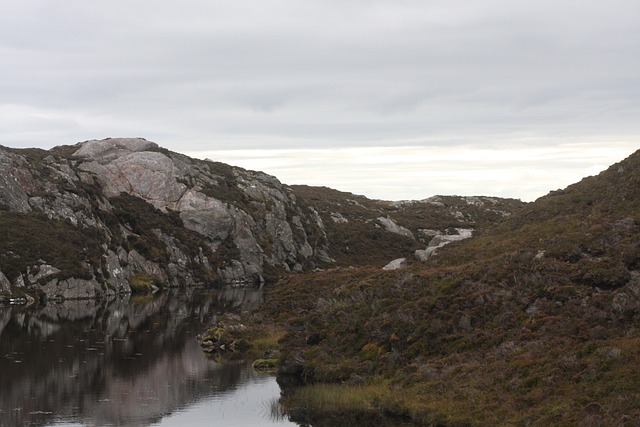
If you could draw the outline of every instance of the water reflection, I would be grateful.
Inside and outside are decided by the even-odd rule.
[[[255,373],[246,363],[218,364],[206,358],[194,337],[213,316],[225,310],[252,310],[261,303],[261,290],[229,289],[213,292],[175,290],[150,297],[115,298],[106,302],[86,301],[69,301],[32,308],[13,306],[0,308],[0,425],[46,425],[66,423],[88,425],[147,425],[161,422],[165,425],[295,425],[282,420],[270,419],[269,407],[280,393],[274,378]],[[224,418],[240,417],[232,424],[224,424]]]

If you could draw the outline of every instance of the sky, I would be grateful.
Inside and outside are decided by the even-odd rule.
[[[287,184],[321,185],[385,200],[421,199],[438,194],[483,195],[518,198],[529,201],[600,171],[640,149],[640,3],[636,0],[315,0],[109,0],[22,0],[0,2],[0,146],[46,148],[108,137],[143,137],[173,151],[271,173]]]

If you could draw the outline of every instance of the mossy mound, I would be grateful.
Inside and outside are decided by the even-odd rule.
[[[228,313],[213,320],[211,326],[202,334],[197,337],[204,351],[210,354],[218,360],[254,359],[254,369],[264,371],[271,371],[276,369],[279,355],[278,347],[279,341],[284,335],[284,331],[271,323],[261,321],[249,314],[241,316]]]
[[[137,272],[130,276],[128,280],[132,293],[149,293],[158,290],[160,284],[151,276],[145,273],[141,272]]]

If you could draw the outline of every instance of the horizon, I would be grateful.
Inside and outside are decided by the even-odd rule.
[[[629,0],[598,2],[540,0],[521,4],[505,0],[430,2],[415,0],[340,1],[298,0],[256,1],[187,0],[177,3],[149,0],[90,3],[67,1],[27,0],[0,4],[0,49],[4,60],[0,75],[0,144],[46,148],[104,136],[142,135],[175,152],[216,155],[223,162],[263,170],[286,182],[315,184],[321,182],[343,190],[388,200],[415,199],[452,192],[520,198],[529,201],[599,171],[640,148],[640,54],[640,2]]]
[[[145,139],[155,143],[160,147],[197,159],[216,161],[249,170],[266,173],[275,177],[284,185],[305,185],[323,187],[385,201],[423,200],[435,196],[460,196],[465,197],[480,196],[518,199],[525,202],[531,202],[553,191],[565,188],[589,176],[596,175],[626,158],[637,150],[629,151],[625,144],[603,148],[573,145],[568,147],[561,147],[556,151],[536,149],[504,151],[496,148],[462,150],[452,153],[444,147],[415,147],[407,146],[334,149],[266,150],[229,150],[196,152],[180,151],[144,137],[134,137]],[[417,173],[433,176],[447,177],[445,188],[451,190],[429,193],[413,187],[410,191],[402,192],[403,185],[409,179],[401,175],[385,186],[379,185],[380,181],[388,181],[391,174],[385,172],[384,167],[394,167],[398,162],[404,164],[408,174],[415,179]],[[433,154],[435,162],[466,162],[467,168],[454,169],[415,170],[416,166],[421,166],[425,154]],[[465,188],[470,188],[470,175],[479,174],[478,170],[468,166],[480,159],[492,164],[494,169],[482,168],[481,185],[471,192],[460,192]],[[523,188],[508,184],[513,175],[526,174],[534,183],[519,194],[517,190]],[[497,191],[482,191],[482,185],[497,181],[502,187]],[[546,160],[546,167],[540,170],[531,170],[532,159]],[[582,155],[579,159],[567,157],[578,149]],[[73,146],[89,140],[57,145]],[[364,171],[377,171],[378,175],[367,175]],[[49,149],[54,147],[12,147]],[[305,173],[310,167],[316,174]],[[309,163],[308,158],[316,159],[316,163]],[[325,172],[334,170],[330,178]],[[519,183],[522,179],[512,181]],[[322,169],[324,174],[319,178]]]

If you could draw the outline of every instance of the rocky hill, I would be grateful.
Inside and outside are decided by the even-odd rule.
[[[35,298],[93,298],[102,295],[171,286],[191,286],[221,283],[256,283],[289,272],[309,271],[319,267],[371,264],[381,266],[396,258],[426,258],[444,243],[470,236],[473,229],[500,221],[523,205],[519,201],[484,198],[439,197],[420,202],[395,203],[376,201],[327,189],[285,186],[272,176],[211,161],[198,160],[166,150],[145,139],[104,139],[57,147],[50,150],[0,148],[0,297],[21,302]]]
[[[371,200],[365,197],[328,188],[293,185],[292,189],[297,195],[315,208],[323,222],[331,254],[338,266],[360,266],[367,265],[382,266],[397,257],[405,257],[409,260],[425,261],[440,247],[451,242],[465,239],[501,222],[525,206],[521,200],[486,197],[434,196],[424,200],[394,201]]]
[[[292,276],[272,287],[264,307],[265,315],[289,326],[289,332],[282,344],[281,374],[313,385],[285,397],[293,414],[301,407],[310,408],[299,418],[309,423],[315,407],[325,420],[333,404],[341,414],[393,414],[421,425],[640,425],[640,291],[640,151],[600,174],[538,199],[496,226],[486,228],[474,238],[456,242],[438,250],[438,255],[402,269],[386,272],[366,267]],[[351,401],[344,396],[359,396]]]

